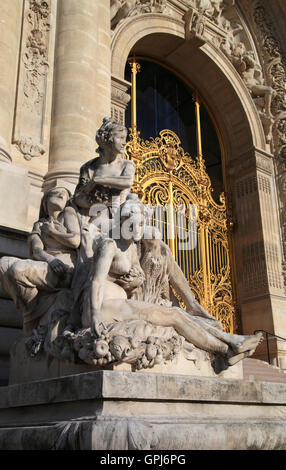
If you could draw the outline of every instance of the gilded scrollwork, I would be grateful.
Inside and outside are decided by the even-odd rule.
[[[176,134],[169,130],[162,130],[157,138],[152,138],[147,141],[142,140],[136,131],[131,131],[130,139],[126,147],[127,157],[136,160],[137,168],[133,190],[137,193],[139,187],[142,199],[145,204],[162,206],[161,211],[157,209],[153,221],[163,234],[168,235],[168,213],[163,210],[164,206],[174,206],[174,221],[175,240],[173,244],[169,239],[169,244],[175,258],[189,281],[195,295],[204,308],[221,321],[227,331],[233,331],[237,323],[235,316],[234,300],[232,290],[231,271],[229,253],[229,245],[230,225],[228,221],[227,209],[225,196],[221,194],[220,203],[215,202],[212,197],[212,188],[211,181],[206,171],[204,160],[199,158],[194,159],[182,149],[180,140]],[[182,252],[179,245],[181,241],[185,242]],[[190,210],[190,205],[196,210]]]

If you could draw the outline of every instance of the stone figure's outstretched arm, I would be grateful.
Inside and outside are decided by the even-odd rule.
[[[92,182],[94,187],[94,188],[98,185],[110,187],[117,189],[126,189],[131,187],[132,186],[132,182],[130,177],[128,176],[117,176],[119,177],[113,176],[105,176],[103,177],[95,177]]]
[[[55,273],[60,275],[66,273],[66,268],[63,262],[52,255],[46,252],[42,241],[39,235],[33,232],[29,237],[28,241],[30,248],[31,255],[34,260],[39,261],[47,262]]]
[[[94,177],[93,180],[94,186],[99,185],[111,187],[118,189],[127,189],[131,188],[134,179],[135,171],[136,167],[133,161],[126,161],[125,167],[120,176],[102,176]]]
[[[37,261],[43,261],[49,263],[53,261],[55,257],[45,251],[44,245],[39,235],[35,233],[33,233],[29,236],[28,241],[32,258]]]

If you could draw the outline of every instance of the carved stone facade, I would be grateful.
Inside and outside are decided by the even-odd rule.
[[[266,0],[110,0],[39,0],[5,1],[0,5],[1,35],[6,40],[0,43],[1,78],[0,101],[0,165],[1,199],[0,222],[2,229],[0,255],[26,257],[23,241],[37,219],[43,192],[55,186],[63,186],[73,193],[81,165],[93,158],[96,145],[93,137],[104,116],[111,116],[117,123],[124,124],[126,108],[130,100],[130,83],[125,80],[124,72],[129,55],[137,53],[158,61],[183,77],[186,83],[194,85],[209,108],[219,131],[225,160],[227,196],[233,209],[234,229],[234,252],[239,308],[242,315],[242,332],[248,334],[261,328],[286,338],[286,321],[283,316],[286,301],[283,277],[286,257],[286,165],[286,97],[285,33],[281,27],[281,16],[286,13],[277,1],[270,8]],[[12,303],[1,292],[0,317],[0,337],[14,338],[16,324],[20,327],[20,322],[7,317],[8,309],[13,319],[18,318]],[[272,349],[273,361],[286,368],[285,353],[278,343]],[[3,382],[7,379],[8,348],[0,358]]]
[[[21,44],[18,77],[18,85],[15,115],[15,124],[13,136],[13,141],[26,160],[43,156],[47,149],[46,135],[44,137],[44,126],[47,101],[48,101],[47,78],[50,67],[50,56],[49,52],[50,46],[51,20],[51,1],[27,0],[24,4]]]

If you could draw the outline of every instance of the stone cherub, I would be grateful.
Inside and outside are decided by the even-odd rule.
[[[220,24],[221,20],[221,16],[224,10],[234,5],[235,4],[235,0],[196,0],[195,3],[196,8],[198,9],[200,13],[202,13],[209,18],[214,21],[218,24]]]

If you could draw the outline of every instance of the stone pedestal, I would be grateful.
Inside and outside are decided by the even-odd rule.
[[[82,450],[130,450],[134,449],[151,450],[238,450],[257,449],[261,450],[286,449],[286,385],[282,384],[161,374],[146,374],[112,371],[99,371],[0,388],[0,449],[40,450],[47,449]]]
[[[33,358],[28,355],[25,342],[28,338],[21,334],[13,345],[10,351],[10,368],[9,383],[10,385],[60,377],[89,372],[100,371],[101,367],[81,363],[75,364],[55,358],[43,351],[37,356]],[[182,350],[172,361],[166,361],[156,365],[151,368],[136,370],[136,373],[143,374],[159,374],[180,375],[229,379],[243,379],[243,373],[242,360],[233,366],[226,368],[223,360],[218,357],[214,360],[207,352],[195,348],[192,352],[188,354],[188,360]],[[134,372],[134,367],[130,364],[122,362],[123,363],[114,363],[105,367],[106,370],[115,371],[119,371]]]

